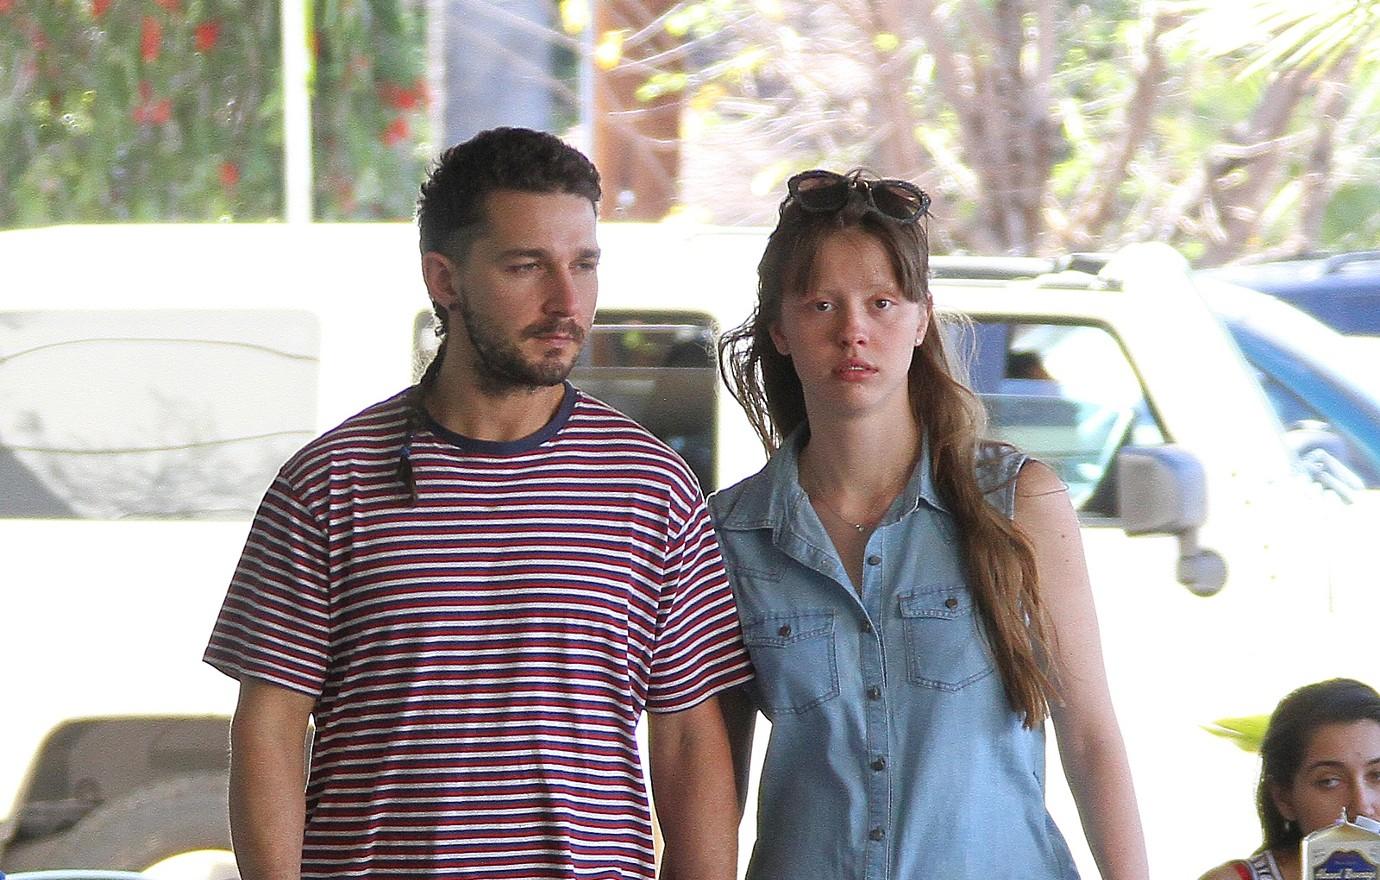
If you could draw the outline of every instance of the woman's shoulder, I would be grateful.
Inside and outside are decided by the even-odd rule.
[[[1256,875],[1247,860],[1236,859],[1223,864],[1205,873],[1199,880],[1255,880]]]

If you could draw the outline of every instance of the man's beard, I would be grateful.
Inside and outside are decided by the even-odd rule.
[[[466,293],[456,296],[454,310],[459,314],[473,351],[472,365],[482,391],[492,396],[500,396],[516,392],[527,392],[562,384],[574,366],[554,358],[526,359],[517,343],[504,338],[501,331],[483,316],[469,307]],[[584,343],[585,331],[575,320],[553,318],[527,326],[520,331],[523,338],[559,332],[571,336],[578,347]]]

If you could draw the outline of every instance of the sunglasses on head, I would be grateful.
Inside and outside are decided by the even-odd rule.
[[[844,175],[821,169],[815,169],[796,174],[787,181],[789,195],[803,210],[814,213],[826,213],[839,210],[846,205],[853,191],[859,192],[866,200],[868,208],[892,220],[903,223],[913,223],[927,214],[932,200],[925,192],[910,182],[897,179],[868,180]]]

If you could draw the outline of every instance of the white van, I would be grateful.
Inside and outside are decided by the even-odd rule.
[[[313,435],[413,381],[434,340],[410,225],[69,226],[0,234],[0,649],[6,661],[0,684],[0,869],[72,866],[142,869],[189,851],[227,847],[224,807],[227,725],[235,684],[198,660],[258,500],[281,461]],[[1372,493],[1326,493],[1302,474],[1258,385],[1221,325],[1206,311],[1173,252],[1148,246],[1083,271],[1052,272],[1048,261],[935,261],[938,305],[973,317],[974,385],[988,400],[997,430],[1058,467],[1080,508],[1112,685],[1132,759],[1156,876],[1191,876],[1254,847],[1253,759],[1201,730],[1217,717],[1263,712],[1294,685],[1335,673],[1375,679],[1365,623],[1373,612],[1374,575],[1349,562],[1380,523]],[[604,224],[599,316],[574,381],[644,422],[684,455],[710,491],[759,468],[764,454],[733,400],[721,390],[711,355],[714,336],[750,313],[764,231]],[[1050,800],[1087,876],[1095,876],[1052,752]],[[744,821],[744,862],[754,832]]]

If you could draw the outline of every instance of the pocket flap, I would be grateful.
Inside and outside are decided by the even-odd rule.
[[[971,594],[962,586],[953,586],[918,590],[899,596],[900,616],[904,618],[931,618],[952,619],[970,613],[972,605]]]
[[[834,613],[831,609],[762,615],[744,623],[743,630],[744,642],[749,645],[784,646],[807,639],[830,635],[834,626]]]

